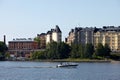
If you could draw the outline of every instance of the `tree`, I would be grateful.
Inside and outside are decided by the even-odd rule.
[[[110,56],[111,49],[110,48],[108,44],[105,44],[104,48],[105,52],[104,50],[104,56]]]
[[[58,49],[57,47],[60,60],[61,59],[70,57],[69,56],[69,54],[71,50],[71,47],[67,44],[63,42],[61,42],[56,44],[58,44]]]
[[[85,56],[84,52],[85,48],[82,44],[79,44],[78,47],[78,53],[80,56],[80,58],[84,58]]]
[[[97,56],[105,57],[110,56],[110,52],[111,52],[110,48],[108,44],[105,44],[104,46],[100,43],[99,43],[96,49],[95,54]]]
[[[85,56],[84,52],[85,48],[82,44],[72,44],[71,47],[71,54],[70,52],[71,56],[69,57],[74,58],[84,58]]]
[[[79,51],[78,53],[79,46],[78,48],[78,44],[71,44],[71,48],[70,57],[73,58],[79,58],[80,56]]]
[[[4,52],[8,49],[5,43],[0,41],[0,52]]]
[[[87,43],[85,46],[85,50],[84,55],[85,58],[92,58],[92,56],[94,52],[94,47],[91,43]]]
[[[0,41],[0,60],[4,60],[5,58],[5,53],[8,49],[5,43]]]
[[[95,51],[95,55],[98,56],[99,56],[103,57],[104,55],[105,50],[103,45],[100,43],[98,43],[98,45]]]
[[[58,59],[59,57],[58,50],[58,46],[57,42],[52,42],[48,44],[47,47],[46,52],[47,50],[47,58],[50,59]]]
[[[3,55],[4,54],[0,52],[0,60],[5,60],[5,56]]]
[[[6,52],[5,54],[5,58],[8,59],[10,58],[10,53]]]
[[[52,42],[47,45],[46,53],[47,51],[46,55],[48,59],[61,59],[68,58],[70,54],[69,54],[71,50],[71,47],[67,44],[63,42],[58,42],[60,43],[54,42]]]
[[[37,52],[33,52],[31,56],[32,59],[46,59],[45,52],[46,51],[35,51]]]

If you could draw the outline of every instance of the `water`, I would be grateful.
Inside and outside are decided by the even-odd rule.
[[[50,62],[16,62],[6,61],[2,61],[4,62],[0,62],[0,80],[120,80],[120,65],[119,61],[118,63],[77,63],[80,65],[76,68],[56,68],[56,65],[60,63]]]

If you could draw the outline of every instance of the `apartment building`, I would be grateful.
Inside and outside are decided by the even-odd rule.
[[[102,43],[103,45],[108,44],[110,47],[112,51],[120,51],[120,25],[119,27],[109,26],[104,26],[104,27],[100,29],[94,33],[94,46],[96,47],[98,43]]]
[[[84,28],[80,27],[76,27],[75,29],[71,29],[71,32],[70,30],[69,35],[66,40],[66,43],[70,45],[73,43],[76,44],[83,44],[84,45],[88,43],[92,43],[93,45],[93,40],[94,28],[87,28],[89,27]]]
[[[53,41],[57,42],[61,42],[62,40],[62,33],[58,25],[56,25],[55,29],[51,29],[51,30],[47,32],[46,37],[46,44],[47,44]]]

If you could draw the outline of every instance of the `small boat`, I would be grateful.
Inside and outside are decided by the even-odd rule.
[[[78,64],[72,63],[63,63],[65,64],[61,63],[56,66],[58,67],[74,67],[78,66]]]

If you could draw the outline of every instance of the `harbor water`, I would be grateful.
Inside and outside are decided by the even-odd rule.
[[[1,61],[0,64],[0,80],[120,80],[120,62],[110,63],[77,63],[80,64],[76,67],[72,68],[67,67],[65,68],[57,68],[56,65],[60,64],[57,62],[30,62],[24,61],[26,62],[14,61]]]

